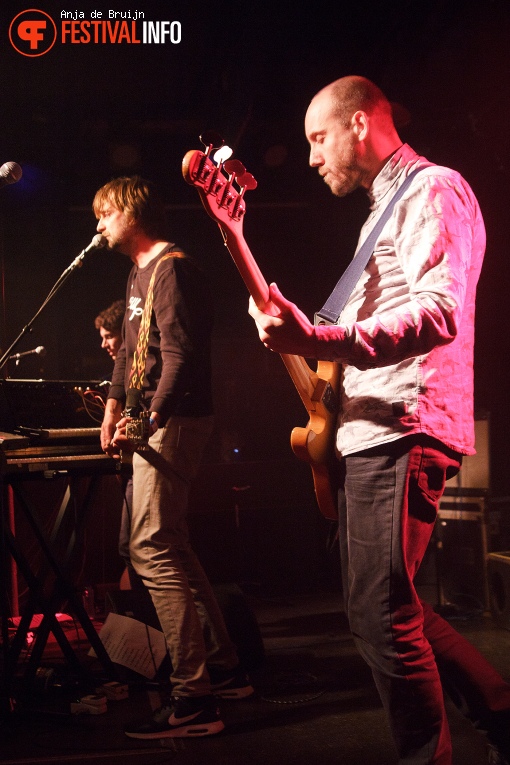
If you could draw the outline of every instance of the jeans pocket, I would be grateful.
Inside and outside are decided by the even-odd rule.
[[[431,451],[424,448],[414,478],[415,488],[415,495],[410,505],[413,509],[415,515],[428,523],[434,523],[437,515],[440,500],[444,491],[446,482],[446,472],[448,459],[436,450]]]

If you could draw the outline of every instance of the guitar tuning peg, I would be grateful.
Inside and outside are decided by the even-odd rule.
[[[226,171],[229,175],[235,175],[237,179],[245,173],[246,173],[246,169],[240,161],[236,159],[230,160],[224,163],[224,167]]]
[[[252,190],[256,188],[258,184],[256,180],[252,174],[246,171],[245,173],[237,177],[237,181],[240,187],[244,190]]]
[[[211,130],[207,130],[199,136],[200,140],[206,148],[205,156],[208,156],[214,148],[218,148],[222,147],[224,143],[224,139],[215,131]]]
[[[214,161],[219,165],[225,163],[226,160],[229,160],[229,157],[232,155],[233,151],[229,146],[224,145],[216,151],[213,156]]]

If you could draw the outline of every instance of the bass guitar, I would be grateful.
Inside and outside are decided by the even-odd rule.
[[[277,310],[269,302],[269,291],[268,286],[244,238],[243,223],[246,207],[244,196],[246,191],[256,188],[257,182],[238,160],[230,159],[231,151],[216,134],[209,132],[200,137],[206,151],[190,150],[184,157],[182,167],[184,179],[198,190],[202,202],[208,214],[218,223],[225,243],[247,288],[259,309],[269,312]],[[326,518],[334,520],[337,516],[337,503],[334,477],[336,461],[334,453],[334,441],[338,408],[338,392],[340,380],[340,366],[332,362],[319,362],[315,372],[303,357],[287,354],[280,354],[309,416],[308,426],[293,428],[291,435],[291,447],[296,456],[311,466],[317,503],[321,512]]]

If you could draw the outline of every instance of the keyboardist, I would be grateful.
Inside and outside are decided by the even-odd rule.
[[[107,308],[100,312],[95,319],[95,326],[99,331],[102,343],[101,346],[110,356],[114,361],[122,342],[122,327],[125,311],[125,300],[117,300]]]
[[[123,487],[124,496],[119,535],[119,554],[125,563],[126,567],[121,586],[125,584],[131,589],[137,591],[144,599],[150,597],[141,579],[135,571],[131,563],[129,553],[129,542],[131,519],[132,481],[130,477]],[[95,320],[95,327],[99,330],[101,341],[101,346],[110,356],[114,362],[122,343],[122,328],[126,307],[125,300],[118,300],[99,313]]]

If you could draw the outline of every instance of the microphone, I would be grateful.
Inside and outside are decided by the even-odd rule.
[[[77,267],[81,267],[84,257],[90,252],[94,250],[102,248],[106,246],[108,241],[103,235],[98,233],[93,238],[89,245],[85,248],[80,253],[69,266],[65,273]]]
[[[81,252],[79,257],[83,256],[96,249],[103,248],[107,243],[107,239],[103,235],[98,233],[93,238],[89,245]]]
[[[6,185],[13,184],[17,182],[21,179],[22,175],[22,168],[18,163],[14,162],[5,162],[0,168],[0,188]]]
[[[37,346],[36,348],[20,353],[14,354],[8,357],[8,360],[14,360],[18,361],[22,357],[31,355],[35,355],[46,356],[46,350],[44,346]]]

